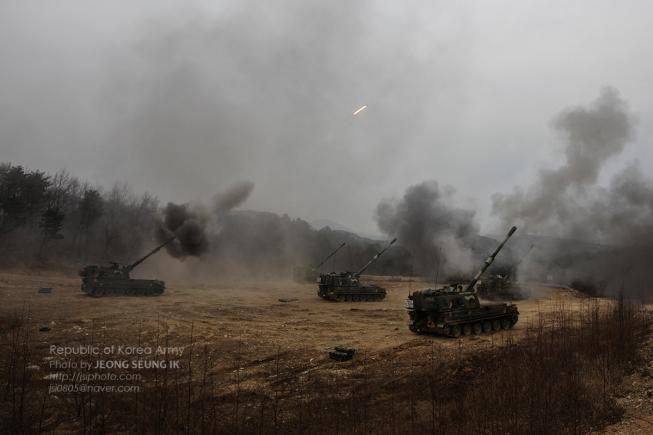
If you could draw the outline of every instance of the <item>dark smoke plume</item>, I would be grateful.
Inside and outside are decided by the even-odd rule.
[[[554,119],[553,126],[566,141],[566,162],[560,168],[541,172],[539,178],[525,194],[520,189],[509,195],[498,194],[494,196],[493,213],[507,223],[522,224],[529,232],[551,235],[594,243],[593,248],[572,255],[563,249],[551,249],[525,272],[537,275],[549,274],[566,283],[582,283],[598,291],[613,292],[624,286],[627,291],[642,294],[651,290],[648,273],[653,252],[653,182],[641,173],[636,163],[629,165],[615,175],[606,188],[598,185],[597,180],[604,163],[612,157],[620,154],[633,135],[635,120],[626,103],[615,88],[605,88],[598,99],[587,108],[579,107],[565,110]]]
[[[177,239],[167,246],[168,253],[173,256],[179,258],[190,256],[199,256],[207,251],[209,245],[208,238],[205,230],[206,224],[204,220],[195,212],[191,210],[189,204],[179,205],[172,203],[168,203],[164,211],[164,218],[162,223],[157,232],[158,241],[162,243],[174,235]]]
[[[226,191],[215,196],[215,210],[220,214],[233,209],[244,203],[251,193],[254,187],[254,183],[248,181],[244,181],[236,184]]]
[[[429,181],[409,187],[406,191],[402,199],[396,202],[384,201],[377,206],[376,217],[380,229],[385,233],[398,239],[415,257],[415,272],[422,274],[432,274],[438,262],[444,277],[451,274],[468,273],[474,266],[471,248],[479,230],[474,220],[474,212],[452,206],[453,188],[447,187],[442,191],[436,181]]]
[[[619,154],[632,136],[633,121],[627,110],[627,105],[615,88],[604,88],[596,101],[591,104],[589,108],[576,107],[565,110],[553,120],[552,126],[567,143],[565,151],[566,163],[556,170],[541,170],[537,181],[526,193],[519,189],[509,195],[495,194],[493,200],[493,213],[501,217],[506,224],[515,224],[522,227],[525,231],[544,230],[549,234],[559,232],[561,222],[571,219],[580,212],[576,198],[585,194],[585,189],[595,184],[602,166],[609,158]]]
[[[212,230],[219,227],[216,223],[220,216],[242,204],[249,196],[254,186],[252,182],[242,182],[215,196],[215,206],[212,211],[200,205],[179,204],[168,203],[164,211],[163,219],[158,228],[156,236],[160,244],[172,237],[176,236],[175,240],[166,247],[170,255],[179,258],[183,258],[187,256],[200,256],[209,250]]]

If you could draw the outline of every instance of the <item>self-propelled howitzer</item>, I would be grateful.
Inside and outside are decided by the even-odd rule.
[[[409,326],[410,330],[417,333],[437,333],[457,337],[462,334],[466,335],[486,333],[502,329],[509,329],[517,322],[519,313],[516,306],[508,303],[481,305],[474,287],[482,275],[490,266],[501,249],[516,230],[516,227],[512,227],[505,238],[490,256],[486,258],[482,267],[467,286],[457,285],[434,289],[429,289],[413,292],[406,301],[406,307],[409,312],[410,321]]]
[[[99,297],[104,296],[154,296],[162,294],[165,289],[165,283],[159,280],[139,279],[133,279],[129,276],[132,270],[161,249],[173,241],[177,237],[172,237],[154,249],[138,260],[128,265],[122,265],[116,262],[110,262],[108,266],[90,265],[85,266],[79,273],[82,279],[81,290],[91,296]]]
[[[384,299],[386,295],[385,289],[375,285],[371,285],[361,286],[359,279],[362,273],[395,243],[397,239],[395,238],[383,249],[373,257],[360,269],[356,272],[346,272],[321,274],[318,281],[319,285],[318,292],[318,296],[324,299],[335,301],[378,301]]]
[[[480,297],[487,300],[519,300],[528,298],[531,295],[529,289],[514,280],[513,276],[518,269],[520,265],[533,249],[534,245],[532,243],[526,253],[520,258],[518,262],[513,265],[505,272],[501,274],[497,273],[484,277],[475,287]]]

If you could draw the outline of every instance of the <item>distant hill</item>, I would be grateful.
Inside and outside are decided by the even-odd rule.
[[[353,230],[343,225],[333,221],[326,219],[318,219],[310,222],[311,226],[316,230],[320,230],[326,227],[328,227],[333,230],[338,230],[360,235],[362,237],[372,240],[376,240],[381,241],[387,238],[381,234],[362,232]]]
[[[613,265],[617,248],[583,240],[570,239],[535,235],[521,234],[514,236],[508,244],[515,254],[515,262],[523,261],[519,267],[519,279],[546,282],[550,282],[572,286],[593,294],[604,290],[615,277],[621,279]],[[532,244],[532,250],[528,253]]]
[[[570,239],[524,234],[526,235],[515,235],[510,242],[511,247],[516,251],[518,255],[526,253],[532,244],[535,250],[552,253],[558,251],[564,251],[568,253],[591,253],[591,254],[603,252],[611,248],[608,246],[581,240]]]
[[[367,238],[350,231],[324,226],[318,230],[302,219],[267,212],[249,211],[233,211],[221,218],[221,230],[216,238],[211,244],[216,247],[215,255],[220,258],[215,263],[217,268],[224,267],[225,271],[237,269],[255,275],[272,275],[287,276],[294,266],[307,266],[317,264],[344,241],[348,245],[322,267],[322,271],[343,270],[355,271],[359,269],[380,250],[384,247],[386,242]],[[395,246],[385,254],[367,270],[372,274],[406,274],[410,273],[411,255],[405,248]]]
[[[221,264],[231,260],[252,273],[284,274],[294,266],[305,266],[317,264],[343,242],[347,245],[322,267],[322,271],[341,270],[356,271],[386,245],[388,237],[367,237],[350,230],[344,226],[330,220],[321,220],[310,223],[301,219],[267,212],[249,211],[233,211],[221,219],[223,227],[218,238],[212,244],[218,247],[218,254],[222,259]],[[369,274],[408,275],[415,273],[413,269],[416,263],[411,252],[399,242],[368,269]],[[473,262],[481,267],[483,260],[496,248],[498,241],[490,237],[480,236],[474,239],[471,249],[473,254]],[[516,257],[511,248],[507,246],[498,258],[496,265],[511,264]]]
[[[388,238],[365,237],[335,222],[323,220],[313,222],[274,213],[251,211],[235,211],[225,215],[221,221],[223,228],[212,245],[216,246],[220,260],[215,264],[226,265],[233,263],[248,273],[285,275],[295,266],[305,266],[317,264],[344,241],[347,245],[322,267],[322,271],[343,270],[357,270],[385,246]],[[576,258],[593,258],[609,251],[607,247],[582,241],[549,237],[516,234],[509,241],[497,258],[492,268],[498,273],[510,268],[524,256],[533,243],[533,249],[522,266],[524,270],[528,269],[535,279],[551,279],[565,281],[566,277],[561,274]],[[414,273],[414,254],[399,242],[388,251],[367,271],[371,274],[408,275]],[[478,236],[472,240],[472,270],[459,277],[464,280],[482,265],[484,260],[497,246],[503,235]]]
[[[542,263],[554,263],[562,261],[567,262],[567,259],[580,258],[592,258],[600,256],[609,255],[612,250],[612,247],[586,241],[553,237],[523,234],[513,236],[507,245],[514,253],[516,261],[526,256],[525,260]],[[533,247],[529,254],[530,246]]]

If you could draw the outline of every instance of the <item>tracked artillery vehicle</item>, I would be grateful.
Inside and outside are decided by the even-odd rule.
[[[509,269],[506,273],[500,274],[492,274],[478,282],[476,287],[479,297],[488,300],[522,300],[530,297],[530,291],[521,285],[513,279],[515,271],[533,249],[534,245],[531,244],[528,250],[516,264]]]
[[[294,281],[299,282],[311,282],[315,283],[319,276],[319,268],[324,264],[331,258],[342,248],[347,244],[343,242],[320,262],[314,267],[298,266],[293,269],[293,277]]]
[[[512,279],[512,274],[500,275],[502,274],[496,274],[490,276],[477,285],[477,291],[480,298],[487,300],[511,300],[511,301],[527,299],[530,295],[530,291],[522,285],[520,285]]]
[[[318,296],[326,300],[339,301],[351,301],[355,302],[362,301],[378,301],[384,299],[386,295],[385,289],[375,285],[368,285],[364,286],[360,284],[360,277],[363,272],[397,241],[396,237],[383,249],[367,262],[368,263],[356,272],[346,272],[321,274],[318,281],[319,285],[318,292]]]
[[[517,307],[511,303],[505,303],[481,305],[475,287],[480,278],[493,262],[496,256],[515,231],[517,227],[512,227],[505,238],[490,256],[486,258],[483,266],[470,282],[465,286],[458,284],[441,288],[416,291],[409,295],[405,302],[409,313],[410,321],[409,326],[410,330],[416,333],[435,333],[455,337],[467,335],[486,333],[503,329],[511,329],[518,320],[519,313]]]
[[[129,276],[132,270],[161,249],[173,241],[177,237],[172,237],[164,243],[160,245],[138,260],[131,264],[125,265],[115,262],[110,262],[108,266],[90,265],[85,266],[79,273],[82,279],[81,291],[89,295],[95,297],[110,296],[157,296],[162,294],[165,289],[165,283],[159,280],[143,279],[134,279]]]

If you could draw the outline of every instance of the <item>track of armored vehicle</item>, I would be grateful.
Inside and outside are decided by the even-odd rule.
[[[518,320],[519,314],[517,307],[511,303],[505,303],[481,305],[475,289],[476,284],[482,275],[492,263],[500,250],[515,231],[517,227],[512,227],[503,241],[485,261],[484,265],[467,286],[457,285],[436,289],[429,289],[413,292],[406,301],[406,307],[410,318],[409,329],[416,333],[433,333],[455,337],[459,336],[485,333],[512,328]]]
[[[386,297],[386,289],[373,285],[362,286],[360,282],[360,275],[388,249],[398,240],[395,238],[383,249],[378,253],[364,266],[357,272],[351,272],[329,273],[321,274],[318,280],[318,296],[326,300],[341,302],[364,302],[380,301]]]
[[[81,270],[79,274],[82,279],[81,290],[88,295],[96,297],[113,296],[157,296],[163,294],[165,287],[165,283],[159,280],[141,279],[134,279],[130,278],[130,273],[133,269],[162,248],[173,241],[176,237],[173,237],[164,243],[156,248],[140,259],[133,263],[128,265],[122,265],[118,263],[112,262],[107,266],[87,265]]]

